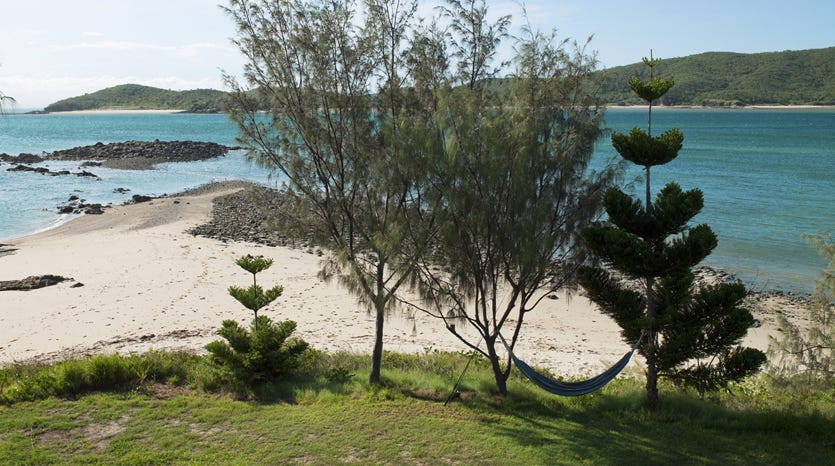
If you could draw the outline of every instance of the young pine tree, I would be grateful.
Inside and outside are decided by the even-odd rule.
[[[291,337],[296,328],[296,323],[290,320],[275,322],[265,316],[259,316],[258,311],[279,297],[283,291],[283,287],[279,285],[266,290],[256,283],[256,275],[270,267],[274,261],[260,256],[245,255],[236,261],[237,265],[253,275],[253,284],[247,288],[229,286],[229,294],[247,308],[255,312],[249,331],[234,320],[224,320],[218,334],[227,341],[216,340],[205,346],[213,363],[228,370],[237,380],[248,384],[289,373],[298,365],[299,357],[308,347],[307,343],[299,338]]]
[[[269,268],[273,263],[272,259],[267,259],[262,256],[257,256],[245,255],[236,260],[236,264],[253,275],[253,283],[248,289],[233,285],[228,288],[229,294],[244,306],[254,312],[254,325],[258,326],[258,311],[262,308],[269,304],[281,295],[283,291],[283,287],[279,285],[266,290],[257,284],[256,275],[261,272]]]
[[[639,351],[646,359],[648,404],[654,408],[658,403],[658,377],[666,377],[676,383],[693,386],[701,393],[724,386],[755,372],[765,361],[765,355],[759,350],[736,346],[755,320],[750,312],[740,306],[747,291],[741,283],[695,286],[691,268],[707,257],[717,244],[717,238],[708,225],[688,226],[688,222],[703,209],[703,195],[699,189],[684,191],[677,183],[669,182],[652,201],[650,187],[651,167],[672,162],[682,147],[683,133],[675,127],[654,138],[651,132],[653,102],[662,97],[674,84],[673,78],[663,79],[652,76],[659,59],[642,59],[650,73],[650,81],[644,82],[634,77],[629,80],[630,88],[649,104],[647,132],[635,127],[627,134],[615,133],[612,137],[613,146],[624,159],[644,167],[646,188],[644,201],[632,198],[617,188],[610,189],[605,196],[604,205],[609,218],[609,225],[586,229],[584,236],[589,247],[608,267],[582,267],[578,278],[590,298],[622,327],[622,335],[631,345],[640,341]],[[637,281],[639,290],[629,286],[623,278]]]

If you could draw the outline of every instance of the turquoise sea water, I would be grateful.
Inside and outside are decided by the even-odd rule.
[[[709,224],[719,235],[719,247],[705,262],[737,274],[755,288],[772,288],[808,292],[825,263],[800,235],[835,231],[835,110],[720,110],[662,109],[653,112],[653,135],[674,126],[685,132],[684,147],[676,161],[653,169],[652,178],[654,191],[669,181],[676,181],[686,189],[698,187],[705,193],[705,208],[695,221]],[[73,177],[51,177],[30,173],[9,173],[0,165],[0,240],[27,234],[65,220],[54,209],[74,193],[90,202],[121,204],[133,194],[157,195],[176,192],[208,182],[229,179],[242,179],[269,184],[268,171],[250,166],[239,151],[225,157],[201,162],[164,164],[157,171],[133,171],[92,169],[102,180]],[[61,114],[55,115],[7,115],[0,118],[0,154],[39,153],[83,145],[131,140],[199,140],[234,145],[235,129],[225,115],[153,114]],[[646,127],[646,110],[613,108],[607,112],[607,124],[612,130],[627,131],[633,126]],[[600,161],[615,155],[607,136],[599,142],[596,156]],[[78,162],[48,162],[49,168],[77,170]],[[625,179],[631,181],[642,172],[634,168]],[[113,193],[114,188],[130,188],[129,194]]]

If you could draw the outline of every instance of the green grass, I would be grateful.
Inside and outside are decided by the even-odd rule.
[[[369,357],[343,354],[329,355],[313,352],[300,375],[244,391],[207,392],[199,389],[200,358],[173,354],[166,368],[164,353],[154,353],[143,371],[144,377],[111,378],[115,384],[104,391],[106,377],[99,377],[99,389],[83,384],[81,394],[29,396],[30,401],[9,401],[9,393],[22,393],[11,374],[37,379],[37,373],[57,373],[56,366],[0,368],[6,402],[0,408],[0,464],[554,464],[825,464],[835,456],[835,390],[805,391],[778,387],[763,377],[734,386],[734,394],[718,393],[702,401],[691,393],[664,386],[661,409],[654,413],[645,410],[642,382],[635,379],[619,379],[597,394],[578,398],[559,398],[544,393],[516,376],[509,381],[510,396],[494,397],[489,367],[477,361],[466,374],[460,399],[444,407],[446,395],[466,362],[467,355],[429,351],[422,355],[385,354],[382,389],[366,385]],[[113,368],[120,363],[76,361],[80,373],[130,374]],[[138,364],[136,359],[112,357]],[[75,374],[72,379],[92,380]],[[51,384],[61,385],[53,375]]]

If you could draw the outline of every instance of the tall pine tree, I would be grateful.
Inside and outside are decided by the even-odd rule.
[[[623,158],[645,168],[645,200],[634,199],[617,188],[609,189],[603,202],[609,219],[608,225],[586,229],[584,238],[591,249],[607,267],[582,267],[578,278],[590,298],[622,327],[622,336],[631,344],[640,343],[639,352],[646,358],[648,403],[653,408],[658,405],[658,377],[667,377],[675,383],[693,386],[702,394],[708,390],[719,388],[755,372],[765,362],[765,355],[759,350],[737,346],[755,320],[750,312],[740,306],[747,291],[742,284],[695,285],[691,268],[707,257],[717,244],[717,238],[708,225],[688,226],[688,222],[703,209],[703,195],[699,189],[684,191],[677,183],[669,182],[652,201],[650,186],[651,167],[668,163],[677,157],[685,136],[677,127],[653,138],[651,131],[653,102],[662,97],[674,84],[672,78],[663,79],[653,76],[659,61],[650,55],[642,60],[649,69],[650,79],[646,83],[635,77],[629,79],[630,88],[648,103],[647,131],[634,127],[629,134],[613,133],[612,145]]]

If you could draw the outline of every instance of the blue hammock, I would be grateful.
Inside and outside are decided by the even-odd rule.
[[[614,365],[604,372],[594,377],[587,380],[576,382],[564,382],[551,379],[543,375],[538,373],[526,363],[515,356],[508,345],[503,336],[499,335],[514,363],[523,374],[536,385],[552,394],[563,396],[579,396],[591,393],[603,387],[615,378],[625,367],[629,362],[637,346],[627,353]]]

